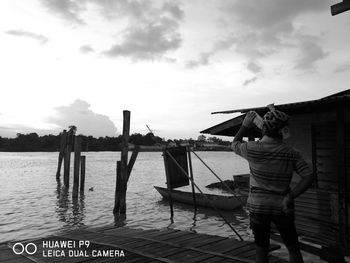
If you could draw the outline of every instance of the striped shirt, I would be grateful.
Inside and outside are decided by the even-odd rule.
[[[257,141],[241,142],[235,141],[231,146],[233,151],[244,158],[249,162],[250,174],[250,190],[247,204],[250,212],[268,214],[282,214],[282,201],[284,197],[290,190],[290,184],[294,171],[302,177],[309,175],[311,171],[308,165],[298,151],[282,142],[274,141]]]

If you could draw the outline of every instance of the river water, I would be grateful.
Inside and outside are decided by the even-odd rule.
[[[57,166],[58,153],[0,153],[0,180],[1,184],[0,199],[0,242],[30,239],[51,234],[70,229],[111,224],[147,229],[157,229],[167,227],[175,229],[187,230],[230,237],[235,237],[234,233],[214,211],[210,209],[199,208],[196,215],[190,205],[175,204],[173,221],[170,220],[170,210],[168,204],[152,186],[165,186],[165,174],[162,153],[158,152],[140,152],[129,179],[127,194],[127,211],[126,218],[114,217],[113,213],[116,171],[116,161],[120,159],[120,152],[87,152],[82,154],[86,156],[86,175],[85,194],[73,200],[71,191],[73,181],[71,176],[69,190],[65,190],[55,177]],[[198,152],[199,156],[224,180],[231,179],[233,174],[248,173],[248,166],[245,161],[231,152]],[[208,190],[205,186],[218,180],[211,173],[193,154],[192,157],[195,181],[204,192],[217,193],[220,190]],[[244,239],[252,239],[248,226],[248,219],[245,208],[230,212],[224,212],[225,216]],[[88,190],[93,187],[93,191]]]

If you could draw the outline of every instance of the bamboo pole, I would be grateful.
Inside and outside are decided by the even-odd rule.
[[[64,161],[65,152],[67,141],[67,132],[68,131],[64,130],[63,131],[61,134],[60,149],[58,159],[58,165],[56,174],[56,178],[57,180],[60,179],[60,175],[63,159]]]
[[[76,198],[78,197],[79,183],[80,162],[81,156],[81,137],[77,136],[75,137],[74,148],[74,171],[73,188],[72,198]]]
[[[186,150],[187,150],[189,166],[190,176],[191,185],[192,189],[193,198],[195,211],[197,211],[196,197],[195,192],[195,188],[193,182],[194,182],[193,171],[192,165],[191,152],[189,147],[187,147]]]
[[[80,192],[83,193],[84,193],[85,185],[85,180],[86,164],[86,156],[81,156],[81,163],[80,180]]]

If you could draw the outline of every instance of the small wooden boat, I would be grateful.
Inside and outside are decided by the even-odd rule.
[[[246,192],[236,196],[227,196],[210,194],[206,194],[196,193],[196,202],[198,206],[200,206],[212,208],[213,204],[217,209],[224,210],[233,210],[242,207],[246,203],[247,197]],[[178,190],[171,190],[171,196],[173,200],[179,202],[193,205],[193,197],[192,192],[186,192]],[[169,199],[168,189],[162,187],[154,186],[157,191],[165,198]],[[205,199],[204,195],[207,197]],[[210,201],[209,203],[208,198]]]

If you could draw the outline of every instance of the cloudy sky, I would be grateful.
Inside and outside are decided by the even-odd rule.
[[[131,110],[131,132],[147,133],[146,124],[151,127],[156,135],[166,138],[198,138],[199,131],[230,118],[235,115],[211,115],[210,112],[265,105],[273,102],[277,104],[317,99],[349,88],[350,64],[349,42],[350,11],[331,17],[330,6],[337,2],[332,0],[204,0],[168,0],[0,0],[0,137],[12,137],[19,133],[36,132],[41,135],[51,133],[55,134],[71,125],[76,125],[79,133],[96,136],[112,136],[120,134],[122,127],[122,110]]]

